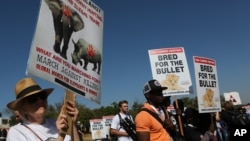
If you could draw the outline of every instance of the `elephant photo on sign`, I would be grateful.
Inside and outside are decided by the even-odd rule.
[[[82,19],[79,14],[67,5],[65,4],[60,0],[45,0],[45,1],[52,13],[54,26],[55,34],[55,40],[53,48],[55,52],[59,54],[65,59],[67,59],[67,54],[68,46],[71,36],[73,32],[76,32],[84,28],[84,23]],[[61,48],[61,43],[63,39],[62,51]]]
[[[74,51],[72,55],[71,53],[72,59],[72,63],[76,65],[77,65],[79,62],[81,66],[83,65],[83,69],[87,70],[88,62],[93,63],[93,65],[94,65],[92,70],[95,71],[96,71],[97,68],[97,73],[100,74],[101,65],[102,61],[101,53],[100,50],[95,47],[91,44],[90,44],[84,40],[85,39],[80,38],[77,43],[72,39],[73,45],[74,43]],[[82,62],[81,59],[84,60],[84,66]]]

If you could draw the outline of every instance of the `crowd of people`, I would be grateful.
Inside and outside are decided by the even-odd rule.
[[[131,128],[130,131],[125,129],[123,124],[122,126],[120,121],[119,123],[118,113],[115,117],[112,122],[111,131],[112,135],[116,136],[115,140],[122,141],[132,141],[130,140],[139,141],[230,141],[230,128],[240,125],[250,125],[249,119],[246,114],[246,109],[242,108],[238,109],[234,109],[234,105],[231,101],[227,101],[223,104],[221,112],[209,113],[200,113],[197,109],[190,107],[186,107],[181,99],[174,100],[173,104],[176,112],[177,113],[173,115],[172,113],[168,112],[167,108],[171,103],[171,96],[163,96],[163,90],[167,89],[167,87],[162,87],[157,80],[149,80],[144,86],[143,91],[146,101],[141,109],[131,121],[134,124],[134,128]],[[119,102],[125,105],[119,104],[120,112],[119,114],[123,114],[122,118],[129,116],[128,111],[128,104],[126,100]],[[235,113],[240,113],[241,116],[243,116],[242,120],[239,120],[240,117]],[[136,138],[134,139],[133,135],[136,135]],[[135,133],[131,133],[132,130]]]
[[[221,112],[211,113],[199,113],[198,110],[190,107],[186,107],[181,99],[175,99],[173,103],[176,113],[175,115],[171,113],[166,109],[171,103],[171,96],[163,96],[163,90],[167,89],[167,87],[162,87],[157,80],[150,80],[143,86],[143,91],[146,101],[138,112],[134,118],[128,112],[128,100],[123,100],[118,103],[119,112],[113,118],[110,128],[110,134],[111,138],[106,139],[110,141],[116,140],[119,141],[230,141],[230,128],[236,125],[250,125],[250,122],[246,115],[246,109],[242,108],[236,109],[231,101],[227,101],[223,104]],[[83,133],[80,126],[80,121],[76,122],[78,111],[74,101],[69,100],[63,105],[60,113],[57,119],[46,118],[45,114],[47,110],[48,103],[47,98],[53,92],[53,88],[42,89],[32,78],[25,78],[16,83],[15,90],[15,95],[16,99],[8,103],[7,107],[14,112],[16,119],[19,123],[4,131],[1,129],[0,136],[0,140],[5,141],[32,141],[36,140],[45,141],[83,141]],[[73,125],[70,133],[66,132],[69,124],[67,120],[67,115],[72,118]],[[236,110],[238,114],[236,115]]]

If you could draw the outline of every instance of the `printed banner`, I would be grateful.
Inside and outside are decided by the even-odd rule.
[[[63,87],[83,96],[97,103],[100,103],[101,82],[102,62],[103,31],[104,13],[96,4],[89,0],[88,1],[72,0],[63,0],[59,1],[51,0],[42,0],[41,3],[37,24],[30,51],[26,73],[30,75],[34,75]]]
[[[103,116],[104,124],[104,129],[106,133],[106,137],[110,137],[110,132],[109,132],[111,125],[112,120],[113,120],[114,115],[110,115],[112,116]]]
[[[198,101],[199,113],[204,113],[217,112],[221,111],[220,96],[219,89],[217,72],[216,67],[216,61],[212,59],[201,57],[194,56],[193,58],[194,64],[195,75],[197,92]]]
[[[226,101],[230,101],[234,104],[232,105],[238,105],[242,104],[241,101],[240,96],[238,92],[231,92],[227,93],[224,93],[225,102]]]
[[[163,91],[164,96],[175,95],[179,95],[188,94],[192,93],[192,84],[188,66],[185,54],[184,48],[182,47],[177,47],[175,48],[164,48],[158,49],[148,50],[150,61],[153,78],[157,80],[161,83],[162,86],[164,86],[168,87],[168,89]]]
[[[176,113],[176,111],[174,105],[170,105],[167,107],[167,111],[173,114],[174,116]]]
[[[103,119],[91,119],[90,122],[90,126],[91,130],[92,140],[99,139],[107,138],[106,137],[106,132],[104,128],[105,124]]]

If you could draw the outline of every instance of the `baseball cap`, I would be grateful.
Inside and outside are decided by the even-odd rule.
[[[158,83],[160,82],[154,79],[152,80],[151,80],[145,83],[147,84],[144,85],[143,92],[144,94],[152,92],[158,92],[167,89],[167,87],[162,87],[160,83]]]

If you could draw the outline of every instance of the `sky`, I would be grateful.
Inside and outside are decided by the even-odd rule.
[[[250,103],[249,83],[250,77],[250,64],[247,60],[250,53],[250,1],[246,0],[237,1],[233,0],[154,0],[126,0],[121,1],[113,0],[91,0],[96,4],[104,11],[103,55],[102,77],[101,88],[101,104],[97,104],[81,96],[77,96],[77,101],[91,109],[111,105],[111,103],[125,99],[129,101],[130,107],[135,101],[142,102],[146,102],[142,90],[145,82],[152,79],[152,75],[149,58],[148,50],[153,49],[173,47],[184,47],[191,77],[194,88],[194,94],[177,96],[177,98],[188,97],[192,98],[196,96],[193,56],[200,56],[210,58],[216,60],[220,95],[226,92],[234,91],[239,92],[241,100],[243,104]],[[16,83],[22,78],[27,77],[25,73],[30,49],[37,21],[40,4],[39,0],[29,1],[27,2],[16,0],[10,1],[2,1],[0,7],[0,15],[1,19],[0,26],[1,35],[0,62],[1,66],[0,93],[0,112],[5,110],[7,103],[15,99],[14,88]],[[49,98],[49,104],[57,103],[62,101],[65,89],[40,78],[34,77],[42,88],[56,88]]]

